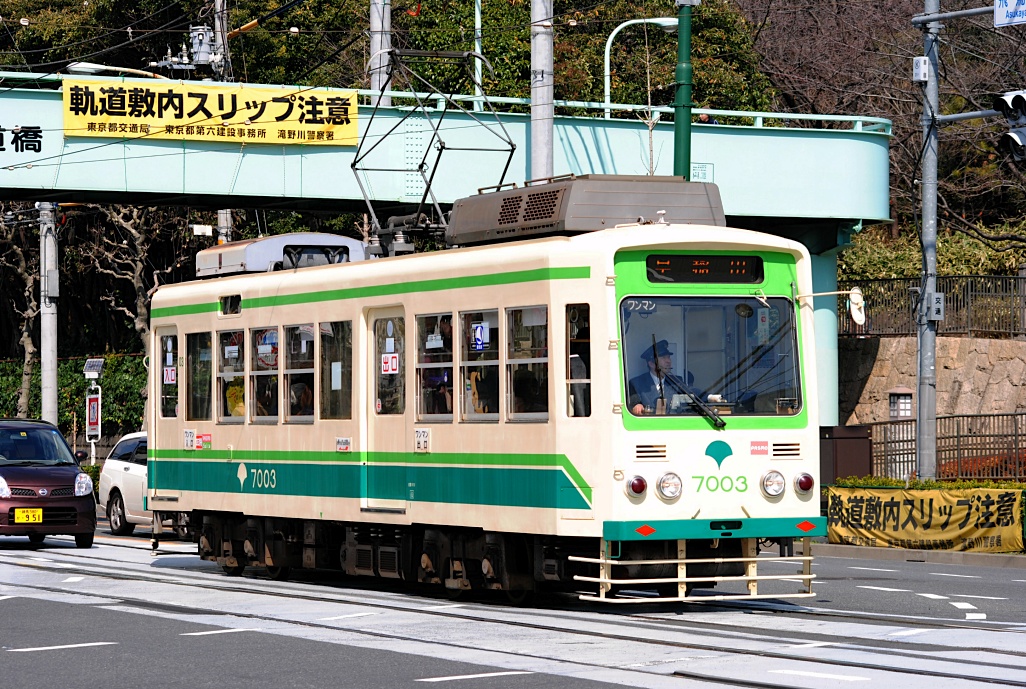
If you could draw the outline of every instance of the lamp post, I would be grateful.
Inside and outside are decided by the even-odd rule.
[[[660,17],[658,18],[646,18],[629,20],[618,25],[610,34],[606,43],[604,55],[604,94],[605,118],[610,119],[611,72],[610,67],[610,52],[613,39],[620,31],[628,26],[645,23],[659,26],[668,33],[672,33],[678,30],[679,19],[670,17]]]
[[[165,79],[168,78],[160,74],[134,68],[118,67],[86,62],[70,62],[66,68],[70,73],[79,74],[94,75],[103,72],[116,72],[132,74],[153,78]]]
[[[678,11],[678,61],[675,71],[676,91],[674,105],[674,175],[690,180],[691,144],[691,114],[692,106],[693,70],[690,55],[691,49],[692,7],[700,4],[702,0],[676,0]]]

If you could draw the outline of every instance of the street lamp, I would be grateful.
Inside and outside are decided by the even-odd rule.
[[[618,25],[609,36],[606,43],[604,57],[604,96],[605,118],[610,120],[610,96],[611,86],[610,63],[610,52],[613,39],[622,29],[631,25],[645,23],[659,25],[666,33],[673,33],[677,31],[679,22],[677,18],[669,17],[660,17],[658,18],[646,18],[629,20]]]
[[[71,62],[66,67],[68,72],[76,74],[94,75],[105,71],[134,74],[152,78],[167,79],[161,74],[133,68],[111,66],[87,62]]]

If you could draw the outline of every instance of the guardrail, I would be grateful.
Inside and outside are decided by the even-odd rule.
[[[986,415],[957,415],[937,417],[936,449],[937,455],[937,478],[944,480],[973,479],[991,479],[1026,480],[1026,447],[1022,446],[1026,438],[1026,413]],[[872,462],[873,475],[901,479],[912,477],[916,470],[916,420],[903,420],[872,423]]]
[[[1026,336],[1026,276],[943,276],[937,278],[937,291],[944,294],[944,319],[938,322],[937,334],[997,337],[1013,337]],[[848,314],[844,296],[838,298],[839,336],[907,336],[917,334],[916,312],[921,281],[917,278],[900,278],[885,280],[847,281],[840,282],[838,289],[843,291],[858,286],[864,294],[866,306],[866,319],[863,325],[856,324]]]

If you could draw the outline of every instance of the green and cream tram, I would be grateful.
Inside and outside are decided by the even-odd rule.
[[[691,589],[721,586],[720,598],[811,595],[810,557],[780,555],[793,566],[760,574],[759,544],[826,534],[818,497],[819,454],[812,306],[797,295],[812,293],[809,255],[794,241],[724,226],[715,188],[676,181],[587,178],[478,195],[457,204],[448,231],[462,248],[368,260],[359,242],[310,235],[282,236],[207,249],[196,260],[206,279],[159,287],[152,299],[149,498],[158,539],[163,519],[172,518],[197,541],[200,556],[235,574],[256,566],[279,578],[296,568],[335,568],[347,574],[400,579],[454,589],[500,589],[514,596],[549,586],[611,601],[653,600],[629,592],[654,588],[659,599],[711,599]]]

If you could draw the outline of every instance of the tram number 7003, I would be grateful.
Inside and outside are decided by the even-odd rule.
[[[698,475],[691,477],[697,482],[696,487],[696,492],[746,492],[748,489],[748,481],[746,476],[731,477],[705,476]]]
[[[276,487],[276,469],[250,469],[251,483],[251,488],[272,489]]]

